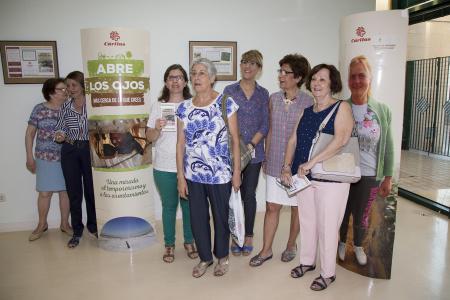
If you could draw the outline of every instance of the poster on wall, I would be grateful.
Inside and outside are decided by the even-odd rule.
[[[391,272],[395,231],[397,192],[400,162],[407,44],[408,20],[408,11],[393,10],[361,13],[345,17],[341,22],[340,43],[340,69],[345,88],[343,97],[351,102],[360,146],[362,178],[360,182],[351,185],[346,211],[340,230],[340,240],[338,248],[338,263],[345,268],[368,277],[387,279],[391,278]]]
[[[99,243],[102,248],[113,250],[131,250],[149,245],[156,242],[152,198],[150,192],[150,177],[151,147],[146,141],[145,132],[150,107],[149,98],[149,34],[145,31],[120,28],[81,29],[81,41],[86,90],[89,130],[89,135],[99,237]]]

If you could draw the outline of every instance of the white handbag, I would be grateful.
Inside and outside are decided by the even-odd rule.
[[[245,238],[245,223],[243,206],[241,198],[240,189],[236,193],[232,187],[232,189],[229,201],[229,213],[228,220],[230,232],[232,237],[236,243],[239,247],[243,247]]]
[[[315,179],[327,180],[332,181],[346,183],[354,183],[359,181],[361,177],[360,162],[360,152],[358,139],[354,131],[346,145],[341,148],[339,152],[332,157],[324,161],[315,164],[311,170],[311,177]],[[335,136],[328,134],[321,132],[330,119],[334,112],[339,106],[337,103],[320,125],[315,137],[312,142],[309,155],[309,160],[325,149]]]

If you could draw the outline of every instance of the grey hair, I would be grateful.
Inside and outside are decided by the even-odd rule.
[[[209,59],[205,58],[198,58],[193,61],[190,67],[190,71],[192,71],[192,68],[196,65],[200,64],[206,67],[208,74],[210,78],[213,77],[216,79],[217,74],[217,70],[215,66]]]

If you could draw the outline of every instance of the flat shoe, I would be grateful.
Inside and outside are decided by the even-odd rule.
[[[44,233],[45,232],[48,230],[48,225],[47,227],[40,231],[36,232],[32,232],[29,237],[29,241],[34,241],[40,238]]]
[[[204,275],[208,267],[212,265],[213,264],[213,260],[205,262],[204,261],[200,261],[193,269],[192,276],[196,278],[198,278]]]
[[[63,233],[64,233],[70,236],[73,236],[73,232],[72,228],[69,227],[68,229],[64,229],[63,227],[60,227],[60,231]]]
[[[242,251],[242,248],[237,245],[233,244],[232,244],[230,248],[230,250],[233,256],[240,256]]]
[[[229,259],[227,258],[225,258],[221,260],[219,259],[214,269],[214,276],[222,276],[226,274],[228,272],[229,268]]]
[[[289,262],[293,260],[296,256],[297,250],[297,245],[296,248],[292,250],[287,250],[289,249],[284,250],[281,256],[281,261],[285,262]]]
[[[249,266],[255,267],[260,266],[265,262],[273,257],[273,254],[270,255],[266,257],[263,257],[259,254],[250,259]]]
[[[80,241],[81,237],[75,236],[73,236],[69,241],[67,245],[69,249],[70,248],[72,249],[78,246]]]

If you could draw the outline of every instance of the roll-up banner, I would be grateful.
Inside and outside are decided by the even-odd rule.
[[[146,142],[145,131],[149,110],[149,33],[144,31],[121,28],[95,28],[81,30],[81,40],[89,129],[89,134],[99,240],[99,244],[102,248],[110,250],[131,250],[144,247],[155,242],[154,212],[150,189],[150,180],[151,146]]]
[[[397,189],[400,163],[406,62],[408,22],[408,11],[392,10],[361,13],[348,16],[342,19],[340,31],[340,68],[344,89],[344,99],[352,99],[364,85],[364,79],[368,80],[370,89],[367,106],[352,106],[358,132],[361,152],[361,164],[366,173],[360,182],[352,185],[346,211],[340,234],[340,245],[338,251],[338,261],[340,265],[359,274],[375,278],[390,279],[395,231]],[[392,189],[386,197],[381,196],[389,185],[389,176],[392,176]],[[349,67],[353,59],[360,68]]]

